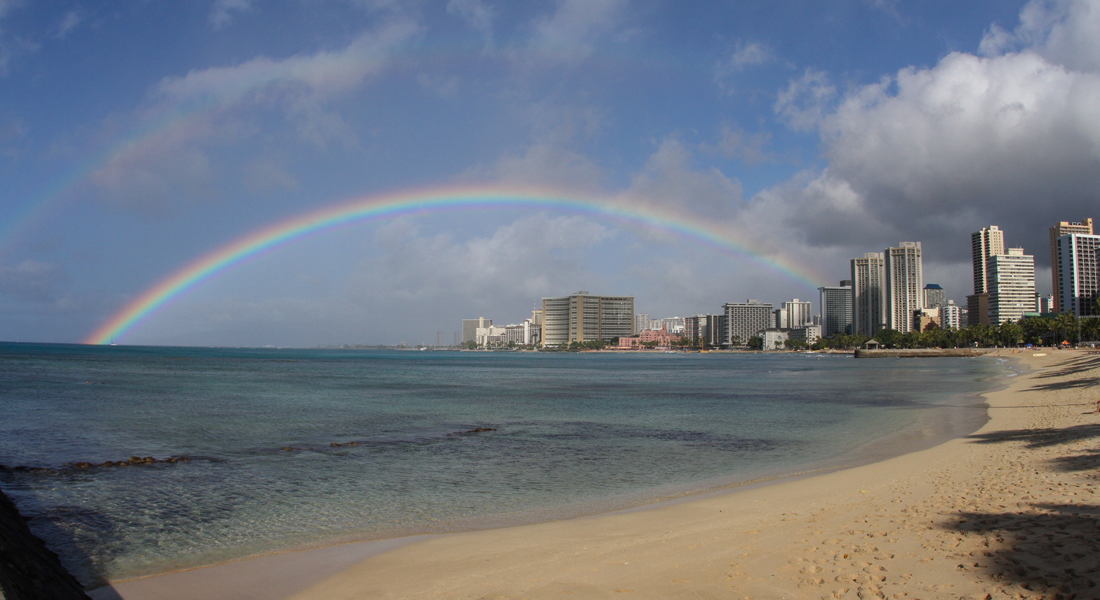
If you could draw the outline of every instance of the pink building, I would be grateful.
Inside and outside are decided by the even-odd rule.
[[[680,341],[682,337],[678,334],[671,334],[667,332],[667,328],[663,326],[660,330],[643,330],[638,337],[619,337],[619,349],[637,349],[644,348],[643,344],[651,344],[655,342],[655,347],[662,348],[667,348]]]

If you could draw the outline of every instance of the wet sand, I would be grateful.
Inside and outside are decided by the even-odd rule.
[[[254,598],[667,598],[1100,598],[1100,501],[1096,487],[1100,466],[1100,385],[1100,354],[1071,351],[1002,352],[1030,370],[1005,389],[987,395],[991,420],[978,432],[926,450],[851,469],[644,510],[427,538],[358,560],[359,545],[277,555],[118,584],[92,593],[97,599]]]

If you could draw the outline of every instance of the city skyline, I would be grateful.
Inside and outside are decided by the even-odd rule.
[[[1048,226],[1092,214],[1100,179],[1091,149],[1100,146],[1100,101],[1100,0],[977,2],[949,8],[873,0],[672,3],[658,0],[549,0],[521,4],[490,0],[149,2],[94,3],[71,0],[59,3],[0,2],[0,301],[0,340],[14,341],[296,346],[436,341],[469,315],[492,314],[502,322],[521,322],[532,301],[585,288],[632,296],[651,314],[717,314],[723,304],[758,297],[774,303],[818,297],[817,288],[849,279],[849,260],[909,239],[922,241],[923,276],[960,302],[974,275],[966,235],[995,222],[1035,259],[1037,289],[1052,293]],[[340,213],[359,204],[377,212]]]

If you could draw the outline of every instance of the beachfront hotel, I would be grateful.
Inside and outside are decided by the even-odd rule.
[[[851,260],[851,276],[853,299],[852,309],[854,333],[870,337],[885,327],[886,292],[884,261],[883,253],[866,253],[864,257]]]
[[[818,288],[820,294],[821,316],[821,336],[828,338],[832,337],[838,334],[851,334],[853,321],[852,280],[841,280],[839,286],[825,286]]]
[[[1002,323],[1019,321],[1025,312],[1032,312],[1036,310],[1036,304],[1034,256],[1024,254],[1023,248],[1009,248],[1006,254],[1002,254],[991,256],[988,264],[987,279],[989,320],[991,325],[998,325]]]
[[[727,337],[724,343],[730,347],[742,347],[747,345],[750,338],[758,336],[762,331],[774,328],[774,306],[770,303],[762,303],[750,298],[746,303],[727,303],[723,305],[727,326]]]
[[[967,296],[968,326],[974,326],[980,324],[990,324],[989,311],[988,268],[992,256],[1004,254],[1004,234],[997,226],[992,225],[972,234],[972,263],[974,287],[974,293]]]
[[[899,246],[885,249],[885,270],[887,310],[886,326],[905,334],[913,328],[913,315],[923,308],[923,272],[921,246],[921,242],[901,242]]]
[[[1098,316],[1094,302],[1100,294],[1100,275],[1097,270],[1100,265],[1100,235],[1070,234],[1057,239],[1057,263],[1059,267],[1059,282],[1061,286],[1057,293],[1060,304],[1057,308],[1058,312],[1072,312],[1076,317]]]
[[[634,296],[601,296],[593,295],[586,291],[580,291],[572,295],[564,297],[543,298],[542,303],[543,333],[541,345],[545,347],[550,346],[563,346],[572,343],[598,340],[609,341],[614,338],[629,337],[634,335]]]
[[[1059,239],[1064,236],[1073,234],[1094,235],[1093,218],[1087,218],[1077,222],[1062,221],[1049,229],[1051,249],[1052,297],[1051,306],[1054,312],[1059,312],[1061,304],[1061,291],[1063,287],[1063,267],[1059,253]]]

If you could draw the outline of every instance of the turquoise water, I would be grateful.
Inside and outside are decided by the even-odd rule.
[[[31,520],[31,527],[87,585],[308,545],[525,522],[610,510],[755,478],[865,460],[869,440],[909,437],[942,424],[974,428],[985,414],[975,394],[995,386],[1007,374],[1003,364],[987,359],[855,360],[848,356],[720,354],[580,354],[221,349],[0,344],[0,465],[0,485]],[[73,463],[119,461],[135,456],[190,457],[190,462],[78,469]]]

